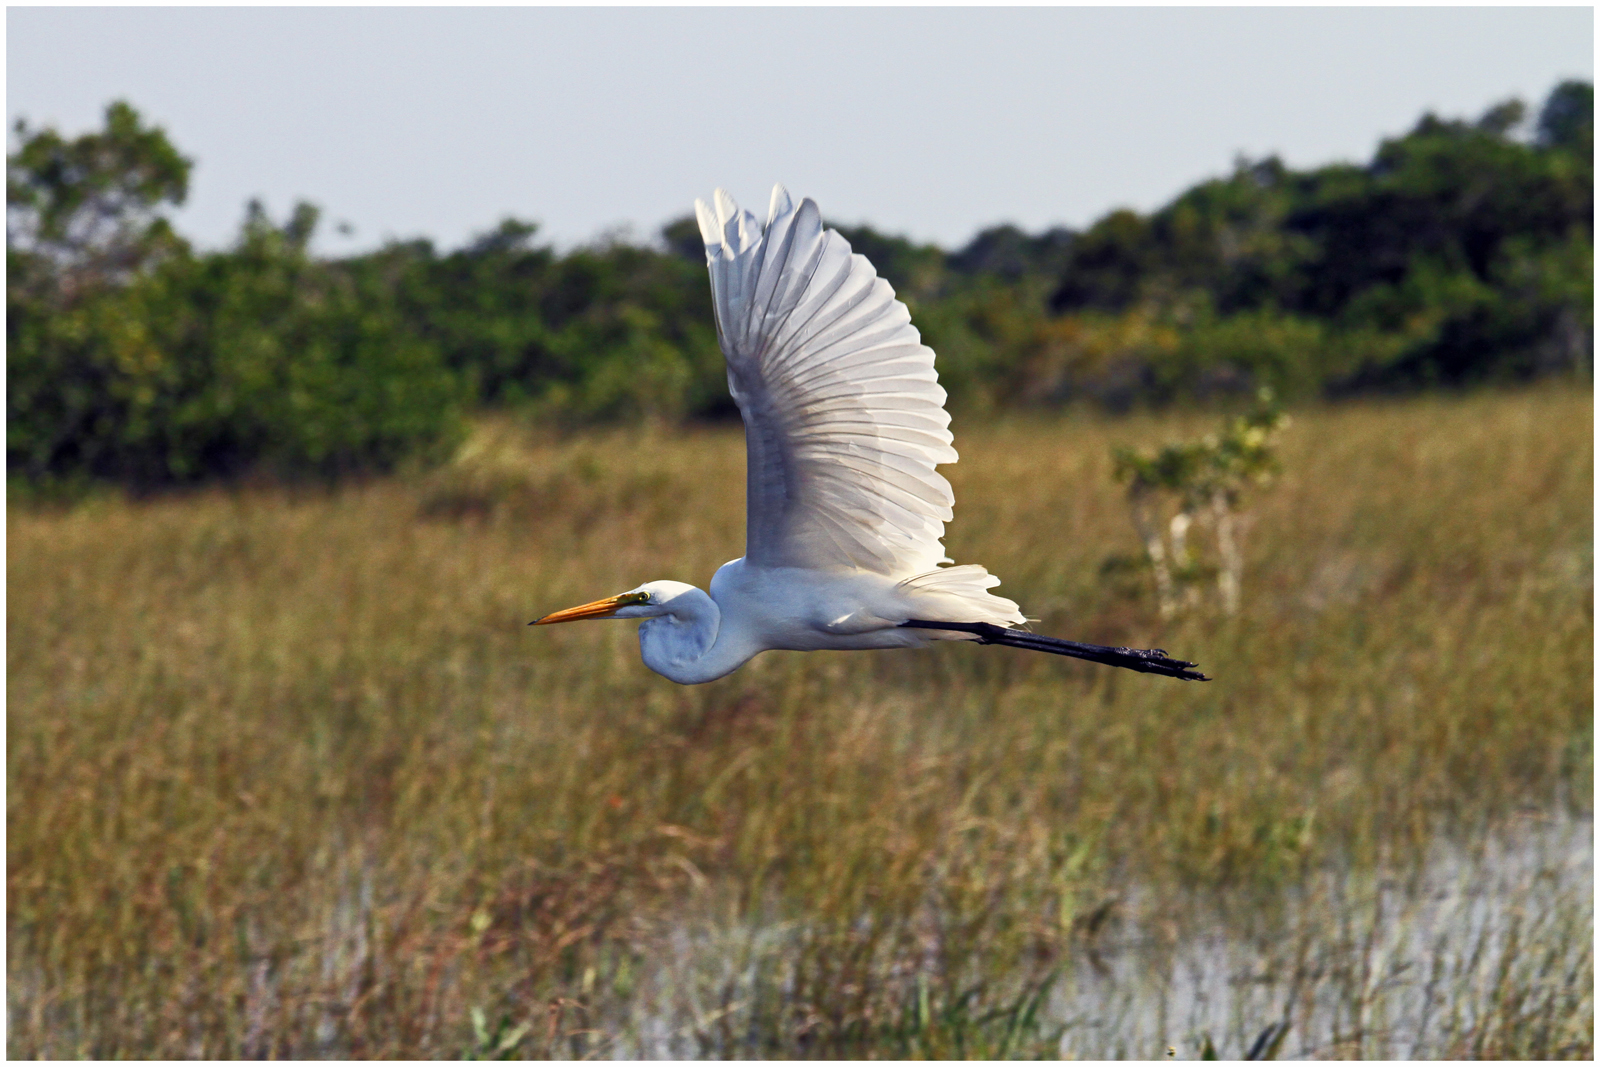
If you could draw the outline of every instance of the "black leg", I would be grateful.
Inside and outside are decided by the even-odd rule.
[[[1170,658],[1160,649],[1144,650],[1088,644],[1034,634],[1024,630],[1009,628],[987,623],[967,623],[909,620],[901,624],[905,627],[970,633],[976,635],[980,644],[996,644],[1074,657],[1109,665],[1186,680],[1209,681],[1206,676],[1193,669],[1197,664]]]

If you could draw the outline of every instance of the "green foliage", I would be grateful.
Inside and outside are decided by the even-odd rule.
[[[1591,156],[1593,149],[1593,87],[1591,83],[1568,80],[1558,85],[1548,97],[1539,117],[1537,135],[1540,142],[1547,146],[1561,146],[1581,156]]]
[[[485,1014],[481,1008],[473,1007],[470,1012],[474,1041],[463,1053],[461,1058],[468,1061],[503,1060],[515,1059],[518,1046],[526,1039],[531,1028],[531,1023],[514,1024],[509,1016],[502,1015],[491,1029],[487,1024]]]
[[[408,330],[436,345],[445,361],[481,405],[532,408],[545,416],[573,422],[644,416],[676,420],[690,414],[711,414],[728,403],[701,250],[697,261],[618,243],[579,249],[565,256],[532,244],[536,226],[510,219],[460,250],[441,256],[426,242],[392,245],[371,255],[344,261],[345,269],[396,289]]]
[[[289,476],[391,467],[411,454],[447,447],[461,428],[459,379],[444,366],[433,343],[408,328],[393,290],[374,275],[316,259],[308,251],[318,212],[303,203],[280,228],[252,203],[235,248],[198,256],[175,238],[157,208],[182,199],[188,166],[158,129],[144,127],[131,107],[119,103],[108,109],[106,131],[67,142],[52,130],[30,135],[10,158],[9,193],[22,222],[8,249],[8,468],[38,484],[113,479],[137,485],[181,483],[263,467]]]
[[[1055,1058],[1065,1025],[1048,1023],[1045,1008],[1058,974],[1025,983],[1013,994],[996,996],[982,982],[936,1000],[922,974],[903,1000],[898,1016],[879,1034],[868,1033],[855,1041],[860,1052],[870,1053],[880,1048],[896,1059],[978,1059],[991,1060]]]
[[[1564,82],[1545,104],[1534,143],[1515,139],[1526,109],[1518,100],[1495,106],[1475,123],[1425,116],[1407,135],[1385,141],[1367,166],[1335,165],[1296,174],[1274,159],[1239,163],[1231,177],[1202,183],[1148,218],[1123,210],[1096,223],[1076,242],[1049,304],[1060,313],[1145,313],[1170,319],[1187,335],[1185,358],[1152,369],[1158,392],[1191,390],[1232,375],[1243,385],[1272,384],[1288,393],[1528,378],[1565,369],[1587,374],[1592,341],[1592,133],[1592,88]],[[1242,350],[1224,340],[1230,334],[1260,337]]]
[[[1244,489],[1268,483],[1280,471],[1274,440],[1289,420],[1277,406],[1271,389],[1262,387],[1253,410],[1227,421],[1221,433],[1207,434],[1197,440],[1169,444],[1155,451],[1120,447],[1113,449],[1113,474],[1117,481],[1127,483],[1130,512],[1146,551],[1163,617],[1172,617],[1178,608],[1178,586],[1188,584],[1184,599],[1191,604],[1197,600],[1194,582],[1214,576],[1223,608],[1230,615],[1239,611],[1243,564],[1237,509]],[[1215,564],[1195,556],[1188,535],[1197,520],[1210,526],[1216,545]],[[1113,560],[1102,571],[1122,569]]]
[[[1273,445],[1276,435],[1290,421],[1275,404],[1272,392],[1264,387],[1253,410],[1227,421],[1222,432],[1205,435],[1198,440],[1168,444],[1157,450],[1143,450],[1120,447],[1113,450],[1114,474],[1118,481],[1127,483],[1133,493],[1166,491],[1196,504],[1209,501],[1219,492],[1234,500],[1247,485],[1267,483],[1280,469]]]
[[[305,205],[280,227],[253,209],[235,248],[198,255],[173,234],[162,211],[184,199],[191,162],[124,102],[108,107],[104,129],[72,139],[20,123],[8,168],[8,470],[34,482],[106,478],[143,483],[181,482],[266,466],[289,474],[384,468],[449,447],[464,407],[497,408],[554,425],[731,417],[697,226],[691,217],[668,223],[652,247],[611,240],[561,253],[538,242],[534,223],[509,218],[455,251],[412,240],[336,261],[309,253],[317,213]],[[1231,174],[1198,184],[1152,214],[1114,211],[1081,233],[990,227],[954,253],[860,225],[839,229],[894,285],[938,359],[952,408],[970,413],[1088,401],[1117,410],[1269,388],[1289,399],[1593,373],[1592,86],[1568,81],[1556,87],[1532,121],[1520,101],[1505,101],[1472,122],[1425,116],[1409,133],[1384,141],[1370,162],[1294,171],[1276,159],[1238,161]]]
[[[1032,276],[1057,276],[1065,266],[1067,254],[1076,238],[1067,228],[1056,227],[1033,237],[1009,223],[983,230],[961,249],[949,256],[947,262],[949,269],[959,274],[974,275],[990,275],[1015,281]]]
[[[139,268],[155,253],[172,249],[176,241],[169,224],[158,212],[164,204],[180,205],[186,197],[192,161],[179,153],[160,128],[143,125],[136,110],[119,100],[106,107],[104,130],[68,141],[53,129],[34,131],[20,118],[13,128],[21,148],[8,158],[8,249],[54,265],[64,273],[63,285],[69,295]],[[29,277],[38,281],[37,269]]]

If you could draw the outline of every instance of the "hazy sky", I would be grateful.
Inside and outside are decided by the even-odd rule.
[[[106,102],[126,97],[198,162],[178,228],[206,246],[231,241],[252,195],[280,219],[299,197],[324,207],[323,251],[366,249],[388,237],[427,236],[450,248],[508,215],[540,221],[544,235],[566,246],[622,225],[644,238],[720,184],[762,216],[774,180],[818,201],[826,216],[957,247],[988,223],[1082,226],[1117,205],[1150,210],[1196,180],[1228,171],[1234,155],[1278,153],[1294,166],[1368,158],[1381,136],[1404,132],[1425,109],[1468,117],[1513,94],[1535,106],[1562,77],[1593,78],[1593,9],[903,8],[728,9],[8,8],[7,114],[75,134],[97,125]],[[339,220],[355,228],[350,238],[332,232]]]

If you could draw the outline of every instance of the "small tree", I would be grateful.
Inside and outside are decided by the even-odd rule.
[[[1253,411],[1229,420],[1220,433],[1209,434],[1197,441],[1173,443],[1155,451],[1121,448],[1113,450],[1116,477],[1127,484],[1130,512],[1154,574],[1160,615],[1168,619],[1177,612],[1180,602],[1194,603],[1200,582],[1213,575],[1224,612],[1237,614],[1241,600],[1242,562],[1240,542],[1244,520],[1238,509],[1245,488],[1268,483],[1279,469],[1273,446],[1277,435],[1289,420],[1276,405],[1271,389],[1263,388]],[[1192,550],[1189,534],[1196,521],[1211,528],[1217,562],[1207,563]]]
[[[13,255],[12,270],[28,264],[55,276],[61,297],[69,301],[102,284],[124,281],[155,257],[182,247],[163,210],[184,203],[193,161],[180,154],[160,127],[145,125],[136,109],[121,100],[107,106],[104,129],[69,140],[52,128],[34,130],[21,118],[13,126],[19,147],[8,155],[7,196],[7,245]]]

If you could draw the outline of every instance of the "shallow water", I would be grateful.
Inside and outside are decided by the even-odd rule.
[[[1145,903],[1099,953],[1104,967],[1074,968],[1054,1008],[1068,1025],[1060,1051],[1075,1057],[1151,1057],[1171,1046],[1179,1058],[1199,1055],[1207,1036],[1223,1057],[1243,1057],[1272,1023],[1289,1024],[1278,1057],[1448,1058],[1493,1052],[1497,1033],[1546,1012],[1560,1015],[1565,997],[1587,999],[1592,1017],[1592,823],[1527,819],[1502,829],[1472,849],[1445,843],[1408,873],[1323,873],[1269,907],[1203,899]]]
[[[1428,856],[1376,872],[1326,871],[1269,898],[1204,893],[1134,892],[1117,901],[1110,920],[1066,962],[1039,1021],[1041,1031],[1060,1035],[1056,1053],[1065,1058],[1199,1058],[1208,1042],[1222,1058],[1242,1058],[1254,1046],[1274,1045],[1277,1058],[1440,1058],[1514,1056],[1527,1047],[1577,1054],[1592,1040],[1593,823],[1529,816],[1506,825],[1473,846],[1440,842]],[[600,1030],[624,1037],[604,1054],[656,1058],[763,1054],[752,1003],[783,993],[775,981],[801,932],[793,925],[727,927],[707,921],[675,930],[641,982],[626,1017],[597,1020]]]

